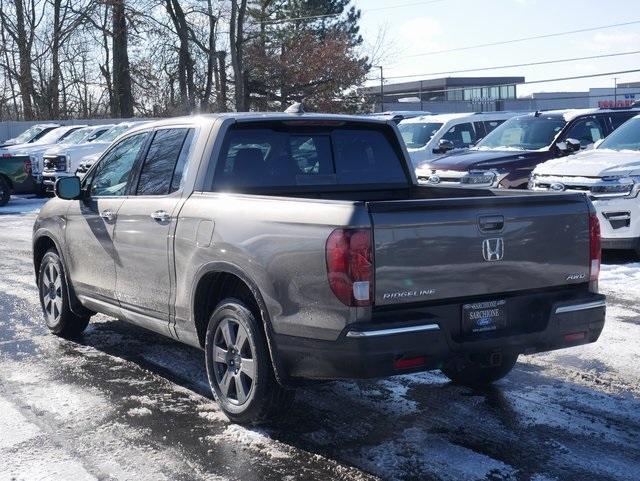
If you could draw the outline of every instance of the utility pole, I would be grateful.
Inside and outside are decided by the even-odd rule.
[[[384,112],[384,81],[383,70],[383,66],[375,66],[380,69],[380,88],[381,112]]]
[[[618,78],[616,77],[614,77],[614,107],[617,107],[617,82]]]

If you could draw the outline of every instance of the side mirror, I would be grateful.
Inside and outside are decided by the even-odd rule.
[[[581,149],[581,145],[580,141],[577,140],[572,138],[567,138],[565,141],[567,148],[568,153],[571,153],[579,151]]]
[[[54,186],[54,192],[56,196],[62,199],[67,200],[72,200],[79,199],[81,195],[81,183],[79,178],[75,176],[65,177],[59,178],[56,182]]]
[[[440,154],[444,154],[454,149],[455,147],[452,141],[444,139],[440,139],[438,143],[438,147],[434,149],[433,148],[433,153]]]
[[[569,138],[564,141],[555,143],[555,147],[559,150],[561,154],[568,155],[576,152],[581,149],[581,145],[579,141],[575,139]]]

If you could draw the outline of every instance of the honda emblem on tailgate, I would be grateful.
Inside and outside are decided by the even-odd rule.
[[[484,260],[488,262],[499,261],[503,259],[504,255],[504,242],[503,238],[492,238],[490,239],[485,239],[482,244],[482,248]]]

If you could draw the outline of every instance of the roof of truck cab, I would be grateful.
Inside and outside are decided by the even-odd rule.
[[[495,111],[493,112],[474,112],[458,113],[436,114],[426,115],[403,120],[400,124],[427,123],[446,123],[453,120],[464,119],[480,121],[492,119],[506,119],[523,113],[525,112],[499,111]]]
[[[225,113],[203,114],[198,115],[177,117],[150,122],[140,127],[141,130],[151,128],[174,125],[197,124],[204,124],[211,123],[219,119],[231,119],[240,122],[265,121],[297,121],[303,120],[354,122],[368,123],[381,125],[388,124],[391,120],[379,119],[362,115],[331,114],[313,113],[296,114],[277,112],[227,112]],[[136,131],[139,128],[135,125],[130,132]]]
[[[520,117],[533,116],[537,113],[539,117],[558,117],[563,119],[567,122],[569,122],[580,116],[608,113],[631,112],[640,114],[640,110],[640,107],[630,108],[604,109],[600,108],[578,109],[547,110],[541,110],[537,112],[533,112]]]

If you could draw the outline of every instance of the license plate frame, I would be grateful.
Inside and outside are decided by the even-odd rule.
[[[508,317],[506,300],[500,298],[499,300],[483,301],[465,304],[462,306],[461,321],[461,326],[463,334],[478,334],[499,331],[508,327]]]

